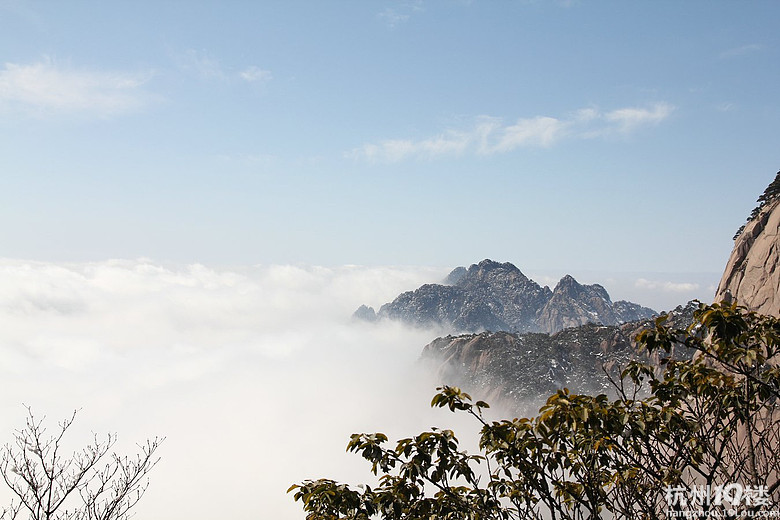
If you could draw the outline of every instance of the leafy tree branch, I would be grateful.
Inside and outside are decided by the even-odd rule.
[[[666,328],[664,316],[636,338],[640,347],[662,358],[658,363],[635,361],[628,364],[615,382],[616,397],[575,394],[564,388],[549,398],[536,417],[487,422],[481,414],[487,403],[476,401],[457,387],[439,387],[430,405],[470,415],[480,430],[479,455],[472,455],[460,449],[454,432],[435,428],[387,447],[385,434],[353,434],[346,449],[367,459],[380,482],[375,488],[365,485],[355,489],[328,479],[310,480],[289,487],[295,500],[301,502],[308,520],[367,519],[524,519],[585,520],[609,515],[622,518],[663,519],[669,511],[683,511],[688,505],[667,496],[663,489],[683,490],[692,496],[719,485],[737,483],[767,492],[766,499],[743,504],[754,512],[780,502],[780,373],[777,366],[780,324],[776,318],[758,315],[730,302],[713,305],[700,305],[693,324],[685,329]],[[729,517],[729,504],[709,500],[698,505],[706,513]]]

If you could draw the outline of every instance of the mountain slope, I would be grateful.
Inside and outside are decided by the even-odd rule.
[[[611,386],[607,374],[612,369],[616,370],[638,356],[634,340],[637,334],[645,328],[654,326],[652,320],[641,320],[616,326],[589,324],[563,330],[554,334],[493,332],[440,337],[425,346],[421,358],[435,372],[440,383],[459,386],[491,403],[504,406],[521,415],[534,414],[547,397],[565,386],[574,392],[589,393],[609,393]],[[683,328],[691,323],[695,304],[691,302],[668,313],[667,326]]]

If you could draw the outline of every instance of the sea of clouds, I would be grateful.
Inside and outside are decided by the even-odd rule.
[[[28,406],[54,430],[60,420],[79,410],[70,438],[74,448],[90,440],[92,433],[118,433],[117,450],[132,453],[147,437],[164,436],[160,463],[151,474],[151,486],[136,511],[138,520],[303,518],[303,512],[286,491],[291,484],[310,478],[327,477],[355,483],[370,479],[367,462],[343,451],[351,433],[382,431],[395,440],[437,425],[464,430],[470,423],[427,405],[439,381],[418,362],[422,347],[441,333],[394,323],[371,324],[351,321],[351,313],[362,303],[377,307],[402,292],[442,280],[449,269],[418,267],[364,267],[258,266],[238,268],[214,268],[201,265],[165,265],[144,259],[73,264],[0,260],[0,374],[4,385],[0,398],[0,443],[11,442],[14,430],[23,427]],[[664,288],[645,279],[644,290]],[[1,503],[7,503],[7,490],[0,490]]]
[[[438,382],[418,362],[422,347],[437,336],[437,331],[410,328],[394,323],[370,324],[353,322],[350,315],[362,302],[377,306],[403,291],[443,279],[447,270],[416,268],[261,266],[238,269],[214,269],[202,265],[168,266],[144,260],[70,264],[0,260],[0,374],[2,378],[0,442],[12,441],[13,431],[24,426],[27,406],[54,431],[60,421],[79,409],[70,439],[74,448],[90,440],[91,432],[119,434],[118,451],[136,452],[136,444],[155,436],[167,437],[159,451],[162,459],[151,475],[151,486],[136,511],[138,519],[209,519],[304,518],[300,508],[285,491],[291,484],[307,478],[327,477],[357,483],[369,478],[368,465],[358,456],[344,452],[350,433],[382,431],[397,439],[455,419],[447,412],[430,410],[428,404]],[[7,504],[6,490],[1,491],[0,498]]]

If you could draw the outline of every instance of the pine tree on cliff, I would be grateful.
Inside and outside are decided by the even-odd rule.
[[[777,198],[780,194],[780,172],[778,172],[773,182],[766,188],[764,192],[756,201],[759,202],[759,206],[753,212],[756,216],[760,210],[760,209]]]
[[[775,200],[780,196],[780,170],[771,184],[770,183],[761,196],[756,200],[759,204],[756,208],[755,207],[746,221],[749,222],[757,217],[764,207]],[[745,225],[742,225],[733,237],[734,240],[739,237],[744,230]]]

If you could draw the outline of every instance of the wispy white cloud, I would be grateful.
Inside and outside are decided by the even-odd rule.
[[[386,8],[377,15],[378,18],[383,21],[390,28],[394,28],[401,24],[408,22],[411,18],[413,13],[415,13],[423,11],[422,0],[416,0],[401,3],[395,6]]]
[[[363,148],[350,152],[353,156],[358,157],[362,156],[370,160],[387,160],[391,162],[401,161],[411,156],[422,156],[432,158],[443,155],[459,155],[471,147],[472,134],[449,131],[443,134],[419,141],[407,140],[387,140],[377,144],[366,144]]]
[[[763,50],[764,46],[760,44],[747,44],[734,48],[728,49],[720,53],[719,58],[724,59],[731,58]]]
[[[414,158],[432,159],[445,156],[455,156],[467,153],[490,155],[510,152],[520,148],[544,148],[553,146],[565,138],[585,139],[613,135],[627,135],[642,127],[656,125],[667,119],[675,109],[671,104],[661,102],[647,107],[626,107],[605,112],[595,107],[582,108],[565,117],[540,116],[518,119],[515,123],[507,124],[500,118],[485,116],[477,117],[471,129],[448,129],[436,136],[417,140],[405,139],[392,139],[365,144],[346,153],[348,158],[394,162]]]
[[[210,80],[214,79],[221,80],[228,78],[227,77],[219,61],[204,52],[200,52],[193,49],[189,49],[181,54],[176,56],[176,61],[178,66],[181,70],[195,75],[202,79]]]
[[[618,131],[624,133],[630,132],[639,126],[658,124],[669,117],[673,110],[672,106],[666,103],[658,103],[650,108],[641,108],[633,107],[623,108],[611,111],[604,114],[604,120],[617,126]]]
[[[410,19],[410,15],[406,14],[400,13],[396,10],[391,8],[386,8],[377,16],[384,21],[388,27],[394,27],[402,23],[406,22]]]
[[[520,119],[515,124],[498,128],[498,140],[492,145],[480,146],[480,152],[487,153],[507,152],[520,147],[548,147],[555,143],[565,134],[571,123],[551,117],[541,116],[529,119]]]
[[[179,69],[187,73],[192,74],[202,80],[209,81],[228,81],[239,80],[251,83],[264,83],[270,81],[273,76],[270,71],[255,65],[249,65],[238,71],[225,68],[219,60],[206,52],[189,49],[187,51],[174,55],[174,60]]]
[[[42,114],[49,113],[84,113],[99,116],[110,116],[139,109],[151,101],[154,97],[144,91],[143,87],[152,77],[152,72],[124,72],[83,70],[75,69],[48,58],[36,63],[29,64],[5,63],[0,72],[0,107],[20,109]]]
[[[635,281],[635,287],[640,289],[659,290],[666,292],[681,293],[695,291],[699,289],[700,285],[696,283],[684,282],[658,281],[650,280],[644,278],[640,278]]]
[[[241,71],[239,74],[239,77],[244,80],[251,83],[262,82],[266,82],[271,80],[273,76],[271,72],[256,66],[249,66]]]

